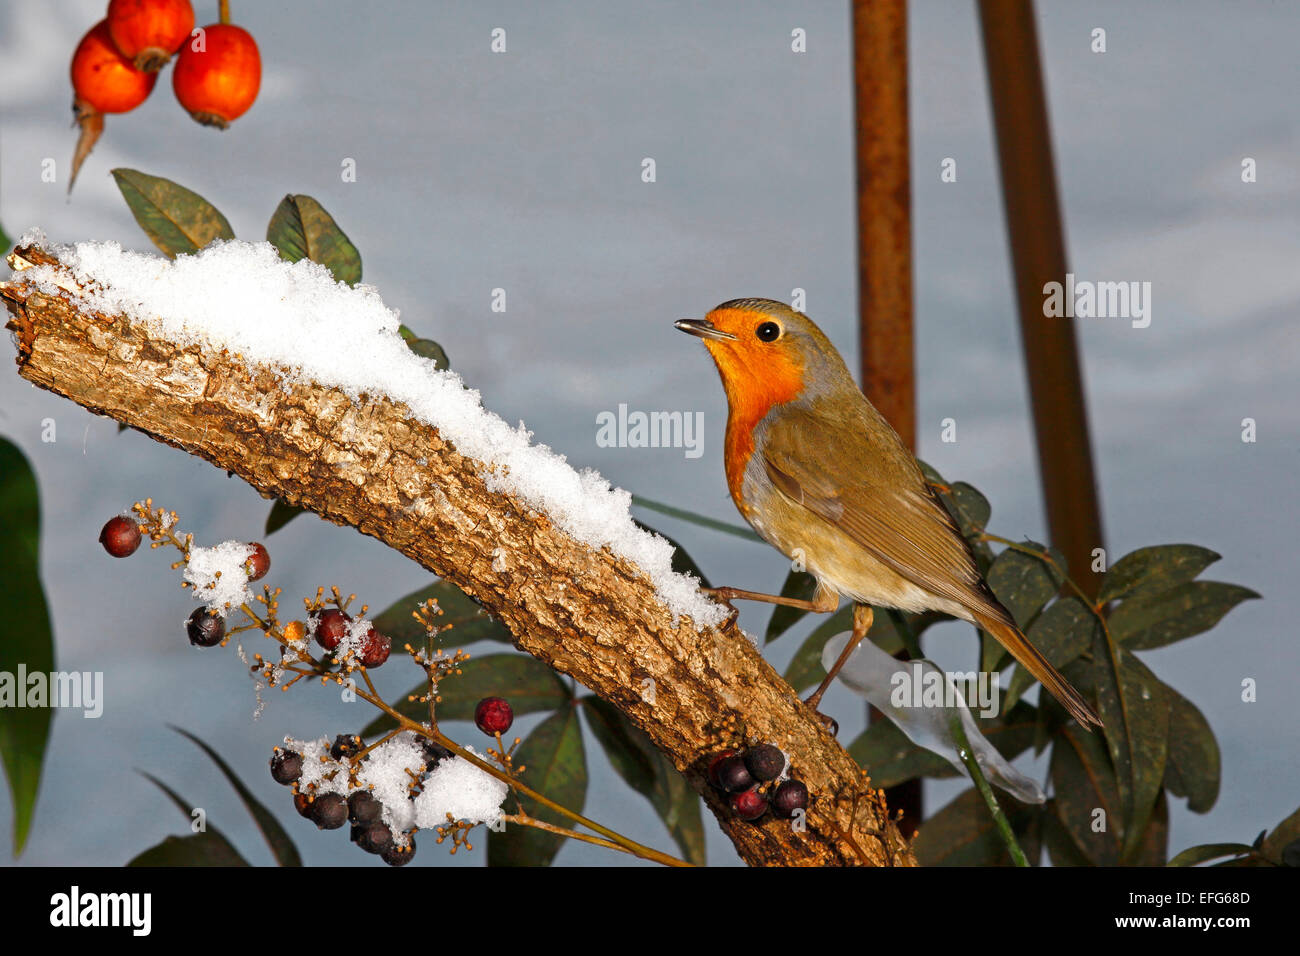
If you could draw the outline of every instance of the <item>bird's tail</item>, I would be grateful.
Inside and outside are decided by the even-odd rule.
[[[1103,727],[1102,721],[1095,711],[1083,697],[1013,624],[990,616],[979,616],[978,625],[990,632],[1065,708],[1085,729],[1091,730],[1092,725]]]

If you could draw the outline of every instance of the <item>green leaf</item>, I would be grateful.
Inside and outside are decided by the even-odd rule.
[[[683,509],[648,499],[638,495],[632,495],[632,504],[707,528],[739,537],[747,540],[764,543],[762,538],[750,529],[717,520]]]
[[[226,867],[250,865],[226,839],[218,833],[210,829],[204,832],[180,836],[168,836],[160,843],[138,855],[127,863],[127,867]]]
[[[329,213],[312,196],[289,194],[281,201],[268,224],[266,237],[286,261],[293,262],[306,258],[325,266],[337,280],[353,285],[361,280],[362,266],[360,254]]]
[[[112,174],[135,219],[154,244],[168,257],[194,253],[216,239],[234,239],[235,235],[227,219],[210,203],[196,193],[169,180],[125,168],[112,169]]]
[[[1235,843],[1216,843],[1194,846],[1187,849],[1170,859],[1167,865],[1171,867],[1189,867],[1220,858],[1252,855],[1256,852],[1250,845]]]
[[[959,514],[958,521],[964,533],[970,534],[985,529],[991,516],[991,506],[988,501],[977,489],[965,482],[957,482],[950,486],[949,495],[956,504]]]
[[[1012,862],[986,805],[974,787],[965,791],[923,823],[912,848],[922,866],[1008,866]],[[998,800],[1017,834],[1030,832],[1032,820],[1039,814],[1037,808],[1029,808],[1000,792]],[[1031,862],[1041,855],[1037,839],[1027,840],[1021,837],[1017,839]]]
[[[194,743],[214,762],[235,790],[259,829],[279,866],[297,867],[302,865],[301,857],[295,845],[275,816],[268,811],[252,794],[223,758],[200,738],[177,726],[169,725],[174,730]]]
[[[958,771],[943,757],[915,744],[890,719],[874,720],[863,733],[849,745],[848,752],[869,774],[874,788],[889,788],[917,776],[940,778],[958,776]],[[1032,746],[1037,728],[1037,710],[1023,703],[992,720],[972,714],[981,732],[1009,762]]]
[[[1150,817],[1131,857],[1131,865],[1141,867],[1164,867],[1168,859],[1168,829],[1169,801],[1167,792],[1161,788],[1157,794],[1155,803]]]
[[[1076,850],[1096,865],[1117,865],[1120,859],[1123,810],[1114,772],[1104,744],[1098,734],[1087,731],[1074,724],[1062,726],[1052,749],[1049,774],[1053,784],[1056,816],[1073,843]]]
[[[0,226],[0,249],[6,254],[13,248],[14,242],[10,236],[5,232],[2,226]]]
[[[1169,748],[1164,784],[1171,793],[1188,798],[1188,809],[1198,813],[1206,813],[1215,805],[1220,788],[1221,770],[1220,751],[1211,727],[1197,707],[1165,684],[1164,692],[1171,702],[1169,730]]]
[[[1276,864],[1294,866],[1294,863],[1287,863],[1284,855],[1289,847],[1293,845],[1300,837],[1300,809],[1297,809],[1270,832],[1260,845],[1259,852],[1266,859]]]
[[[580,813],[584,809],[587,786],[587,772],[580,724],[575,706],[564,707],[538,725],[520,745],[514,756],[514,764],[525,768],[523,779],[530,788],[570,811]],[[508,824],[504,832],[490,832],[488,840],[488,866],[549,866],[563,844],[564,837],[533,828]],[[546,807],[521,797],[527,812],[538,819],[569,830],[573,822]]]
[[[636,519],[633,519],[635,524],[643,530],[664,538],[674,549],[671,565],[673,571],[682,574],[692,575],[698,579],[702,588],[710,587],[707,577],[685,550],[676,540]]]
[[[166,794],[188,822],[193,820],[192,812],[194,808],[192,804],[187,801],[171,788],[158,778],[142,770],[136,770],[139,774],[153,783]]]
[[[1042,839],[1051,863],[1055,867],[1078,866],[1091,866],[1093,862],[1084,855],[1060,820],[1059,811],[1055,799],[1050,799],[1044,806],[1044,811],[1041,818],[1042,828]]]
[[[1106,573],[1098,598],[1100,604],[1122,598],[1159,593],[1193,579],[1211,564],[1220,559],[1220,555],[1208,549],[1188,544],[1176,544],[1141,548],[1123,557]]]
[[[1011,613],[1017,625],[1023,629],[1027,628],[1038,613],[1057,592],[1063,580],[1058,570],[1044,559],[1008,547],[997,556],[987,573],[987,582],[999,600]],[[1042,545],[1025,541],[1027,547],[1047,551]],[[1050,552],[1057,561],[1063,561],[1058,552]]]
[[[779,596],[803,600],[811,600],[817,589],[817,580],[812,574],[798,570],[791,570],[782,586]],[[766,632],[765,642],[769,643],[777,638],[807,614],[808,610],[778,605],[774,607]]]
[[[450,363],[445,351],[440,344],[432,340],[419,337],[405,325],[399,325],[399,332],[406,343],[409,350],[419,356],[431,359],[438,370],[445,370],[450,368]]]
[[[549,711],[566,703],[571,697],[568,687],[548,665],[526,654],[498,654],[473,658],[462,666],[462,674],[443,677],[438,686],[439,702],[435,705],[438,723],[455,720],[472,720],[478,701],[489,696],[501,696],[509,700],[515,715]],[[405,716],[420,722],[428,721],[428,704],[417,699],[426,692],[428,682],[422,682],[392,706]],[[367,737],[386,732],[396,727],[396,721],[382,712],[363,729],[362,736]]]
[[[1097,677],[1096,688],[1097,710],[1105,725],[1103,730],[1124,812],[1123,829],[1123,863],[1132,863],[1149,821],[1163,782],[1168,750],[1170,704],[1163,685],[1140,660],[1108,639],[1099,629],[1094,641],[1093,659]]]
[[[397,648],[409,643],[414,647],[422,646],[426,638],[424,627],[411,616],[418,605],[429,599],[435,600],[442,613],[435,618],[439,630],[438,641],[443,646],[465,647],[480,641],[488,640],[511,644],[514,639],[506,626],[493,618],[478,604],[455,585],[445,580],[440,580],[403,597],[372,619],[377,629],[391,638]]]
[[[1116,640],[1131,650],[1149,649],[1164,646],[1211,629],[1235,606],[1245,600],[1259,598],[1259,594],[1245,587],[1213,581],[1189,581],[1158,593],[1135,596],[1120,603],[1110,616],[1109,626]]]
[[[615,769],[631,787],[648,798],[687,861],[699,866],[706,864],[705,840],[698,795],[671,763],[653,744],[617,707],[595,696],[585,696],[580,701],[586,710],[589,726]]]
[[[1046,608],[1036,619],[1026,634],[1031,643],[1059,670],[1091,648],[1094,634],[1099,626],[1096,616],[1080,599],[1071,596],[1059,599]],[[1030,672],[1021,665],[1017,665],[1006,695],[1004,707],[1012,707],[1036,680]]]
[[[912,742],[900,728],[887,718],[873,721],[847,748],[850,755],[868,774],[874,788],[889,788],[919,776],[942,778],[958,776],[958,771],[943,757]]]
[[[289,504],[281,499],[276,499],[266,519],[264,534],[269,535],[283,527],[292,520],[302,514],[307,513],[307,509]]]
[[[964,482],[949,483],[934,469],[925,463],[918,461],[924,476],[972,548],[981,572],[986,574],[989,566],[993,560],[993,555],[988,543],[978,539],[991,517],[991,506],[985,497],[974,487]]]
[[[0,617],[0,681],[10,682],[7,688],[0,682],[0,752],[13,806],[13,844],[15,857],[21,854],[29,837],[53,711],[50,706],[15,706],[21,694],[25,703],[30,686],[18,686],[19,667],[29,676],[40,674],[45,682],[54,669],[54,642],[48,605],[40,573],[41,510],[36,475],[18,446],[0,437],[0,576],[5,582],[6,592],[12,597]],[[106,560],[101,548],[86,538],[87,561]]]
[[[208,823],[205,832],[191,835],[211,838],[187,843],[188,837],[169,837],[160,844],[140,855],[127,865],[148,866],[239,865],[248,866],[221,830]],[[144,771],[137,770],[140,774],[154,784],[168,797],[188,823],[193,824],[195,806],[158,778]],[[146,862],[154,858],[160,862]]]

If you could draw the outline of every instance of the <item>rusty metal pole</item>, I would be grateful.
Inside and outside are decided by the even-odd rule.
[[[1068,562],[1071,576],[1094,595],[1100,580],[1092,570],[1092,549],[1102,547],[1102,532],[1083,386],[1073,319],[1044,316],[1044,283],[1066,281],[1066,255],[1033,7],[1030,0],[979,0],[980,14],[1025,361],[1033,413],[1040,472],[1051,543],[1061,550]]]
[[[910,198],[910,146],[908,116],[907,0],[854,0],[853,13],[857,172],[861,380],[866,394],[911,449],[915,449],[916,434]]]
[[[859,317],[861,377],[863,391],[912,449],[916,442],[908,93],[907,0],[853,0],[853,15],[859,282]],[[919,778],[887,790],[886,799],[891,810],[902,811],[899,828],[908,837],[920,823],[922,808],[921,782]]]

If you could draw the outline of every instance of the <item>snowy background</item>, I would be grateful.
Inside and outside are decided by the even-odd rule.
[[[259,102],[225,134],[197,126],[175,105],[167,73],[143,108],[112,118],[69,203],[63,179],[73,144],[66,65],[79,38],[104,13],[101,1],[2,2],[0,20],[0,220],[12,235],[38,224],[55,240],[110,239],[149,249],[107,172],[121,165],[176,179],[217,203],[242,238],[261,239],[273,207],[289,191],[319,198],[362,251],[366,277],[412,328],[444,344],[454,366],[508,422],[524,418],[539,440],[634,492],[735,522],[719,462],[726,406],[710,361],[671,324],[732,297],[807,294],[807,310],[846,354],[856,349],[852,139],[846,3],[379,3],[366,6],[235,2],[234,19],[256,35],[265,67]],[[1296,308],[1300,301],[1300,123],[1292,94],[1300,85],[1300,8],[1280,3],[1040,4],[1040,26],[1072,269],[1080,278],[1151,281],[1155,310],[1146,330],[1117,319],[1079,321],[1109,549],[1114,556],[1144,545],[1188,540],[1224,554],[1206,575],[1261,591],[1212,632],[1143,657],[1208,716],[1223,750],[1223,791],[1212,813],[1197,817],[1173,800],[1170,851],[1206,841],[1249,841],[1300,803],[1300,709],[1291,687],[1300,670],[1292,606],[1298,512],[1291,501],[1300,435]],[[119,864],[184,824],[136,767],[159,775],[207,813],[256,864],[270,861],[249,819],[208,758],[164,726],[171,721],[211,740],[285,824],[309,863],[383,864],[297,818],[264,766],[278,739],[351,731],[371,717],[322,690],[279,695],[256,723],[251,689],[233,652],[196,652],[181,630],[192,605],[158,554],[112,562],[93,540],[106,517],[146,494],[176,510],[201,541],[259,538],[269,504],[237,479],[31,387],[10,370],[0,373],[0,428],[35,464],[44,501],[43,571],[62,669],[104,670],[107,700],[100,720],[57,714],[25,864]],[[1044,537],[978,31],[972,3],[917,0],[911,30],[920,454],[949,478],[971,481],[993,502],[995,532]],[[370,539],[305,516],[270,538],[273,582],[294,596],[334,582],[379,608],[430,580],[423,570]],[[774,551],[643,512],[644,519],[682,541],[715,582],[776,589],[788,567]],[[705,412],[705,450],[597,448],[596,415],[618,408]],[[672,845],[653,812],[591,748],[587,814],[656,847]],[[971,629],[950,624],[926,644],[931,657],[954,669],[976,662]],[[828,699],[846,743],[861,729],[860,702],[839,690]],[[561,850],[560,864],[624,864],[628,858],[576,844]],[[450,859],[426,838],[415,865],[475,865],[482,856]],[[711,863],[736,862],[729,844],[706,819]],[[404,667],[376,672],[392,697],[412,683]],[[782,668],[809,623],[767,650]],[[964,785],[927,785],[927,811],[937,809]],[[769,611],[746,606],[741,623],[760,632]],[[492,28],[507,30],[508,54],[489,53]],[[1259,680],[1259,702],[1240,702],[1242,678]],[[958,443],[938,441],[943,418],[958,420]],[[1240,442],[1242,418],[1258,420],[1258,443]],[[792,28],[807,30],[808,53],[790,53]],[[1108,53],[1090,52],[1090,31],[1107,29]],[[1258,183],[1241,183],[1240,161],[1257,159]],[[640,162],[655,157],[659,181],[641,183]],[[957,183],[939,181],[944,157],[957,159]],[[489,310],[495,287],[507,289],[508,312]],[[58,162],[58,183],[40,182],[45,158]],[[41,442],[42,419],[56,421],[58,441]],[[215,3],[198,0],[198,23],[215,19]],[[356,160],[357,182],[340,181],[343,159]],[[8,799],[0,800],[0,832],[9,833]]]

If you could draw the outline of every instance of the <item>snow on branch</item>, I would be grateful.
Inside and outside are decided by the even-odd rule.
[[[911,864],[912,856],[862,772],[695,580],[671,571],[672,546],[636,527],[629,513],[630,496],[591,471],[578,472],[557,454],[483,408],[478,393],[407,349],[398,332],[398,317],[371,287],[340,284],[315,262],[285,263],[268,243],[216,242],[196,255],[170,259],[124,251],[114,242],[52,246],[29,234],[10,257],[11,280],[0,284],[23,378],[236,473],[267,497],[278,497],[373,536],[465,590],[510,627],[519,647],[581,682],[628,714],[703,794],[743,857],[752,864]],[[774,741],[786,752],[813,796],[803,832],[771,818],[757,825],[737,821],[703,778],[725,732],[723,714],[749,736]]]

